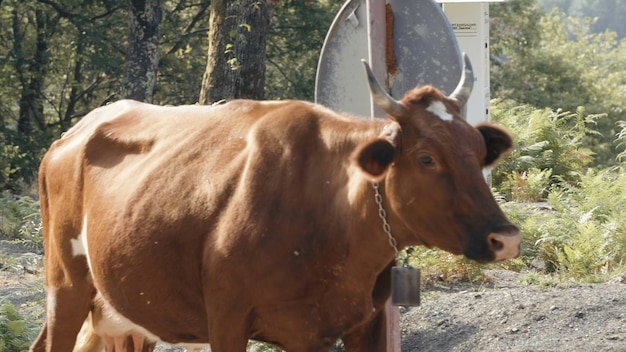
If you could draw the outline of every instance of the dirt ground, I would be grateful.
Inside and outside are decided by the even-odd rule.
[[[548,287],[522,284],[525,274],[507,271],[491,270],[486,273],[490,283],[479,285],[458,284],[453,286],[442,284],[433,286],[423,290],[421,307],[401,308],[402,352],[423,351],[515,351],[519,352],[560,351],[572,352],[583,351],[626,351],[626,277],[618,278],[609,283],[599,284],[573,284]],[[0,302],[8,300],[18,307],[24,314],[41,318],[43,311],[43,284],[40,253],[32,253],[28,249],[0,242]],[[162,344],[157,347],[159,352],[183,351],[179,347]]]
[[[552,287],[528,286],[519,281],[524,274],[505,271],[488,271],[487,275],[493,283],[487,287],[478,286],[460,289],[452,287],[424,292],[421,306],[408,309],[401,315],[402,341],[402,351],[538,351],[626,351],[626,280],[620,278],[606,284],[575,284]]]

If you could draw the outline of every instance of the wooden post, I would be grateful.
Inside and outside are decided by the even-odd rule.
[[[386,4],[385,0],[366,0],[367,10],[367,30],[368,52],[368,60],[371,68],[377,78],[381,81],[384,86],[387,86],[387,71],[385,59],[386,51]],[[386,117],[386,113],[372,102],[374,101],[370,98],[370,110],[372,119],[376,117],[382,118]]]
[[[368,60],[373,72],[383,83],[388,89],[387,67],[386,60],[387,39],[386,34],[386,0],[367,0],[367,17],[368,51]],[[401,341],[398,307],[392,305],[389,298],[385,304],[385,323],[386,341],[383,352],[400,352]],[[387,114],[383,111],[370,100],[370,108],[371,118],[385,118]]]
[[[387,310],[386,319],[387,341],[386,352],[401,352],[401,338],[400,319],[399,308],[391,304],[391,299],[388,299],[385,305],[386,312]]]

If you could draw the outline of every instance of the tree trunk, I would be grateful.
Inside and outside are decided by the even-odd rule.
[[[156,84],[156,77],[159,60],[158,52],[159,48],[160,25],[162,17],[161,0],[128,0],[129,8],[129,17],[128,46],[126,56],[126,60],[125,73],[123,81],[124,97],[146,102],[152,102],[154,89]]]
[[[36,46],[33,58],[29,66],[24,61],[24,52],[22,48],[23,33],[20,32],[18,23],[16,23],[18,17],[16,11],[14,14],[14,47],[16,58],[16,67],[19,74],[22,85],[22,91],[19,104],[19,115],[17,125],[18,132],[25,137],[31,135],[34,131],[46,132],[46,126],[43,111],[43,103],[41,99],[43,95],[44,78],[47,72],[48,58],[48,47],[46,35],[47,16],[44,11],[37,9],[35,12],[35,19],[37,31],[36,38]]]
[[[269,28],[269,9],[265,1],[251,0],[215,0],[211,2],[209,26],[209,43],[207,67],[203,78],[201,91],[199,100],[201,104],[209,104],[224,99],[238,98],[263,99],[263,94],[265,82],[265,49],[267,33]]]

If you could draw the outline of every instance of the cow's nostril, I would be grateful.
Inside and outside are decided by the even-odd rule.
[[[499,251],[503,249],[504,245],[503,243],[493,236],[493,234],[490,234],[489,242],[490,248],[494,251]]]
[[[494,255],[494,260],[497,261],[518,257],[520,252],[521,235],[518,229],[512,230],[500,232],[493,232],[487,235],[487,245]]]

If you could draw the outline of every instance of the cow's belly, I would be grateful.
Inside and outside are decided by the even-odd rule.
[[[163,243],[159,240],[145,241],[138,236],[130,246],[127,242],[117,242],[106,232],[103,237],[95,231],[87,236],[86,218],[80,238],[73,242],[75,255],[83,255],[87,257],[93,281],[98,292],[99,302],[93,302],[102,308],[104,319],[99,330],[111,330],[113,337],[134,331],[153,339],[174,343],[209,343],[208,327],[201,280],[194,257],[190,251],[186,252],[183,248],[179,253],[170,249],[175,243]],[[87,245],[91,242],[108,244],[95,247]]]
[[[154,341],[163,341],[171,343],[208,343],[209,339],[206,312],[202,299],[194,299],[194,295],[174,294],[173,287],[164,283],[159,287],[146,286],[141,288],[124,283],[113,286],[106,284],[98,294],[101,298],[99,303],[103,318],[98,329],[109,331],[111,336],[117,336],[134,332],[140,333]]]
[[[207,316],[202,290],[193,288],[187,280],[174,277],[167,280],[161,277],[155,277],[146,281],[142,275],[129,274],[118,281],[117,275],[109,276],[102,290],[103,296],[107,297],[113,311],[156,336],[161,340],[171,343],[209,343]]]
[[[145,329],[144,327],[134,323],[111,306],[109,302],[104,299],[99,292],[94,299],[94,306],[92,310],[92,323],[94,332],[103,337],[124,337],[134,335],[140,335],[147,340],[151,342],[159,342],[163,341],[160,337]],[[189,351],[197,351],[204,350],[208,345],[208,343],[180,343],[180,345]]]
[[[149,341],[162,341],[159,337],[155,335],[141,326],[134,323],[120,313],[107,301],[106,301],[99,292],[94,299],[94,306],[92,310],[93,328],[96,333],[101,336],[126,336],[136,333],[144,335]]]
[[[365,291],[358,292],[335,289],[316,300],[312,298],[302,301],[286,302],[263,306],[255,308],[254,339],[276,343],[285,350],[309,350],[313,347],[322,350],[329,348],[343,335],[357,326],[370,320],[375,312],[370,294]]]

